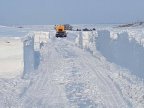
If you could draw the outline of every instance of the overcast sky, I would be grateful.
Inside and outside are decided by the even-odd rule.
[[[4,25],[15,24],[60,24],[64,23],[77,24],[87,24],[106,23],[124,23],[136,21],[140,21],[140,20],[144,21],[144,0],[0,0],[0,24]]]

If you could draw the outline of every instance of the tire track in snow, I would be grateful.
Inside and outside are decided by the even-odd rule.
[[[66,75],[66,79],[69,81],[67,85],[66,83],[65,90],[66,88],[67,97],[72,104],[77,105],[78,108],[85,108],[89,107],[93,108],[97,107],[97,106],[94,101],[90,99],[85,95],[85,96],[83,95],[86,88],[85,87],[85,82],[81,81],[80,82],[78,78],[77,80],[77,74],[76,76],[75,71],[77,71],[77,73],[81,74],[81,72],[77,70],[77,66],[75,66],[75,64],[77,65],[77,62],[76,61],[78,56],[75,53],[71,47],[67,46],[68,45],[64,42],[62,42],[63,44],[58,45],[57,51],[61,54],[61,57],[62,55],[65,61],[65,65],[64,70]]]
[[[23,107],[28,101],[28,106],[39,107],[39,106],[44,107],[62,107],[66,108],[77,107],[84,107],[84,106],[93,108],[97,106],[96,100],[90,97],[89,96],[85,91],[85,90],[90,88],[86,87],[93,86],[91,87],[97,86],[97,82],[99,82],[98,89],[100,90],[105,103],[104,102],[104,107],[109,108],[118,108],[122,107],[123,104],[125,108],[126,106],[123,100],[113,83],[108,77],[106,73],[107,69],[102,69],[101,65],[97,64],[96,65],[94,60],[98,60],[95,58],[91,56],[93,55],[88,55],[87,53],[76,47],[75,47],[66,40],[56,40],[56,42],[52,44],[50,43],[45,48],[43,54],[44,60],[42,61],[38,71],[38,73],[32,82],[33,82],[31,87],[27,90],[25,94],[22,98],[23,102]],[[94,80],[87,83],[87,81],[91,79],[91,76],[93,76]],[[101,70],[105,73],[103,74],[99,71],[97,70]],[[59,84],[61,83],[61,79],[65,81],[62,81],[63,84]],[[76,75],[74,71],[78,71]],[[77,106],[74,106],[76,102]],[[102,102],[103,100],[98,99]],[[87,77],[89,79],[84,79]],[[115,93],[113,96],[113,92]],[[86,72],[89,71],[90,73]],[[66,91],[63,90],[65,89]],[[68,101],[69,98],[69,103]]]
[[[67,100],[65,95],[63,86],[60,85],[58,81],[55,81],[56,78],[57,80],[59,76],[55,76],[55,74],[59,74],[57,73],[61,66],[59,60],[59,54],[55,52],[54,45],[48,45],[47,48],[43,49],[45,50],[43,53],[44,57],[44,61],[42,61],[42,63],[40,67],[40,69],[37,75],[35,80],[33,80],[33,82],[30,88],[28,88],[28,89],[23,97],[22,96],[23,105],[24,107],[27,103],[28,102],[30,104],[26,106],[39,107],[37,106],[46,107],[56,107],[65,108],[69,107]],[[49,55],[50,53],[50,57]]]
[[[128,107],[123,98],[118,91],[113,82],[109,79],[107,74],[106,71],[111,71],[107,69],[108,70],[106,70],[101,67],[95,64],[97,63],[93,61],[93,59],[96,60],[96,58],[88,56],[92,59],[88,59],[86,55],[82,55],[84,54],[82,53],[78,50],[76,50],[80,53],[79,54],[81,53],[82,57],[81,55],[82,64],[83,63],[87,64],[84,66],[88,66],[92,71],[92,73],[93,71],[95,75],[96,73],[96,75],[101,82],[101,85],[103,85],[102,89],[105,89],[106,93],[110,93],[110,95],[107,95],[105,94],[106,97],[110,97],[105,100],[110,102],[107,104],[110,105],[109,108],[115,107],[118,108],[124,107],[126,108]],[[102,70],[103,74],[99,71],[97,70]],[[111,97],[112,100],[108,99]],[[109,92],[106,91],[109,90]],[[97,61],[99,62],[98,59]],[[114,96],[113,94],[114,92]]]
[[[88,62],[86,62],[82,60],[87,60],[84,58],[79,60],[82,64],[84,64],[84,67],[87,67],[88,69],[92,70],[92,69],[90,69],[91,67],[89,66],[89,64],[87,64]],[[111,99],[109,99],[109,97],[106,96],[108,102],[109,101],[109,103],[105,105],[109,108],[112,107],[112,104],[111,104]],[[79,87],[75,88],[75,85],[73,89],[75,88],[75,89],[80,89],[81,87],[80,87],[80,84]],[[90,104],[90,101],[89,102],[87,101],[87,105],[89,103]],[[85,71],[83,73],[80,74],[84,74]],[[95,77],[96,79],[99,79]],[[77,93],[77,90],[76,90]],[[81,101],[81,100],[78,100]],[[96,107],[96,104],[95,107]],[[109,107],[109,106],[111,106]],[[72,84],[73,84],[73,83]],[[101,84],[102,85],[102,84]],[[104,86],[105,86],[105,85]],[[71,88],[72,89],[72,88]],[[79,97],[78,97],[79,98]],[[88,98],[88,97],[87,97]],[[81,99],[81,98],[80,98]],[[85,100],[86,100],[86,99]],[[92,100],[91,100],[92,101]],[[84,103],[84,102],[83,102]],[[91,103],[92,104],[92,103]]]
[[[76,104],[77,104],[78,107],[81,108],[89,107],[94,108],[98,106],[91,100],[87,97],[82,95],[84,94],[83,93],[85,89],[85,86],[82,86],[86,84],[84,82],[80,82],[76,80],[78,79],[74,76],[72,76],[73,72],[72,74],[73,69],[73,65],[71,68],[71,64],[74,64],[75,60],[76,58],[77,60],[77,55],[74,54],[75,50],[74,52],[71,47],[69,47],[65,44],[64,43],[66,42],[63,42],[63,46],[61,43],[57,49],[60,54],[65,58],[66,63],[65,67],[69,67],[69,70],[68,70],[64,70],[68,72],[70,76],[68,78],[69,82],[66,86],[66,88],[67,96],[70,102]],[[72,69],[71,72],[70,69],[71,69]]]
[[[118,90],[115,86],[113,82],[109,79],[107,74],[106,71],[111,71],[107,69],[102,69],[104,68],[99,65],[96,65],[96,62],[93,61],[94,58],[96,61],[96,58],[92,57],[92,54],[90,58],[92,59],[88,59],[86,54],[84,54],[84,52],[80,49],[71,47],[70,49],[73,49],[77,54],[78,55],[82,57],[80,57],[83,64],[91,70],[92,70],[91,73],[92,71],[95,76],[96,74],[96,78],[99,79],[99,84],[100,82],[99,86],[103,92],[104,97],[106,105],[107,105],[106,107],[110,108],[114,107],[113,108],[117,107],[116,108],[126,107],[124,108],[128,107],[123,98],[118,91]],[[100,70],[105,74],[102,74],[99,70]],[[100,69],[98,70],[95,69],[98,68]]]

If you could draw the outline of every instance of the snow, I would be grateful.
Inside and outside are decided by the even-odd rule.
[[[18,26],[16,25],[12,27],[18,27],[16,28],[21,27],[23,28],[21,29],[25,29],[31,31],[35,31],[40,32],[41,31],[45,32],[49,31],[54,30],[55,25],[18,25],[20,26]]]
[[[39,31],[34,31],[34,35],[35,35],[34,39],[35,47],[34,45],[35,49],[35,50],[39,50],[40,48],[40,43],[47,43],[49,38],[51,38],[49,36],[49,32]]]
[[[119,36],[116,35],[126,33],[128,34],[128,38],[129,40],[133,39],[137,41],[140,45],[144,45],[143,41],[140,41],[144,39],[144,32],[143,28],[116,28],[112,29],[106,29],[109,30],[111,34],[111,38],[115,39]]]
[[[89,51],[95,55],[97,49],[108,61],[109,61],[127,69],[133,74],[143,79],[144,77],[144,66],[143,68],[144,62],[144,49],[143,44],[144,36],[142,30],[138,29],[131,29],[125,30],[121,29],[116,29],[112,28],[114,29],[105,29],[94,31],[82,31],[78,32],[77,36],[75,40],[75,44],[79,47]]]
[[[23,48],[23,53],[24,67],[23,74],[29,73],[33,71],[34,70],[35,62],[34,55],[35,57],[34,46],[34,36],[27,36],[29,37],[25,37],[23,40],[24,47]]]
[[[90,35],[89,37],[88,33],[83,32],[84,35],[83,36],[84,38],[79,38],[79,35],[77,39],[76,37],[76,42],[80,41],[80,43],[79,44],[77,43],[76,45],[83,45],[80,47],[81,48],[85,49],[85,47],[84,47],[82,46],[89,43],[93,43],[88,45],[90,46],[86,48],[88,52],[89,50],[94,56],[98,58],[102,61],[106,59],[100,56],[102,53],[106,58],[108,60],[114,63],[118,63],[116,62],[112,59],[110,58],[117,56],[119,60],[126,60],[126,63],[128,63],[128,68],[135,70],[136,71],[132,71],[133,74],[138,76],[143,79],[143,65],[139,65],[142,64],[143,64],[143,53],[141,53],[141,50],[143,50],[143,47],[134,40],[133,41],[133,43],[129,45],[132,41],[129,41],[129,37],[128,35],[124,36],[123,32],[119,35],[123,35],[117,38],[117,41],[116,38],[111,38],[110,33],[110,31],[106,30],[101,30],[96,33],[94,33],[94,35],[93,40],[90,40]],[[122,71],[117,69],[116,70],[115,68],[113,73],[111,68],[117,67],[118,66],[111,66],[107,68],[111,70],[110,74],[111,73],[112,74],[108,75],[118,88],[123,96],[129,107],[138,107],[142,108],[144,106],[140,104],[137,103],[143,103],[144,99],[142,93],[143,95],[144,90],[143,85],[144,87],[143,83],[138,82],[139,78],[134,78],[137,77],[129,74],[131,73],[127,70],[123,70],[122,66],[123,67],[126,67],[125,61],[123,64],[119,64],[121,66],[120,69],[122,68]],[[139,46],[134,48],[136,49],[132,49],[132,53],[129,47],[136,44]],[[125,56],[125,58],[120,56],[124,54],[122,53],[129,53],[129,55]],[[138,53],[141,55],[137,56],[132,56],[131,58],[131,53],[132,54]],[[117,42],[115,45],[111,45],[114,44],[111,42],[115,42],[118,41],[119,43],[119,45],[117,45]],[[120,46],[124,45],[124,47],[122,48],[118,48],[118,46]],[[119,50],[114,50],[113,46],[114,47]],[[87,40],[85,40],[85,36],[86,38],[87,36]],[[139,59],[139,61],[136,62],[137,59]],[[99,50],[100,52],[100,53],[96,51]],[[126,48],[128,48],[124,50],[125,46]],[[131,66],[132,64],[136,64],[132,66]],[[122,40],[118,39],[121,38],[122,38]],[[139,51],[139,47],[141,48]],[[115,54],[119,54],[119,56],[117,55]],[[85,43],[84,44],[80,44],[83,43]],[[133,62],[130,61],[134,60],[133,61]],[[130,59],[127,58],[129,58],[130,56]],[[90,32],[89,34],[91,34]],[[123,58],[125,59],[122,59]]]
[[[25,31],[26,32],[21,31],[16,28],[5,27],[1,27],[0,30],[0,64],[0,77],[3,78],[13,78],[18,77],[16,76],[22,77],[25,72],[29,72],[33,70],[34,68],[34,48],[33,50],[34,45],[33,38],[33,34]]]
[[[23,71],[24,64],[23,63],[23,44],[20,38],[18,39],[8,39],[8,40],[5,38],[1,39],[0,37],[0,56],[1,54],[0,59],[0,76],[7,77],[15,77],[17,75],[21,75]]]
[[[143,38],[139,39],[136,34],[136,37],[131,37],[133,36],[129,35],[130,30],[129,32],[123,32],[123,31],[116,34],[111,33],[111,31],[105,30],[102,31],[98,31],[98,38],[96,40],[96,46],[97,50],[101,52],[107,59],[109,61],[117,64],[130,70],[133,74],[138,76],[142,78],[144,78],[144,69],[143,64],[144,66],[144,48],[142,44],[141,45]],[[139,42],[141,39],[141,43]]]
[[[0,63],[2,59],[6,59],[10,64],[8,56],[13,58],[16,64],[16,58],[20,58],[23,64],[24,72],[22,78],[16,76],[10,79],[6,78],[0,78],[0,103],[1,107],[28,108],[30,107],[35,108],[39,107],[42,108],[48,107],[53,108],[118,108],[144,108],[144,93],[143,70],[143,45],[141,44],[143,41],[142,35],[135,36],[135,29],[131,30],[120,30],[109,27],[99,28],[95,31],[67,31],[68,37],[66,38],[56,38],[53,29],[45,31],[48,26],[38,26],[34,27],[29,26],[29,30],[36,35],[29,33],[23,37],[13,37],[14,44],[9,47],[13,47],[14,51],[7,49],[6,45],[3,45],[6,47],[1,47],[0,52],[2,52],[4,56],[0,56]],[[40,43],[44,42],[43,46],[37,50],[35,47],[36,42]],[[2,39],[2,43],[7,44],[11,38],[6,38],[6,43]],[[88,26],[75,25],[76,28],[79,27],[83,28]],[[15,43],[17,42],[23,45],[23,47]],[[35,31],[34,29],[38,29],[40,27],[39,31]],[[94,25],[89,25],[89,27],[94,27]],[[44,31],[40,28],[44,27]],[[131,31],[133,35],[129,35]],[[22,51],[20,54],[20,46]],[[138,34],[143,33],[141,32],[137,32]],[[10,51],[10,54],[5,52]],[[24,58],[22,59],[22,53]],[[14,66],[18,68],[18,65]],[[0,66],[0,70],[2,69]]]
[[[11,27],[6,27],[0,26],[0,37],[24,37],[26,34],[27,36],[28,30],[24,29],[22,29]]]

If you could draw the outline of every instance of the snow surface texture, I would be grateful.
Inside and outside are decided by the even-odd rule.
[[[3,78],[15,78],[17,76],[22,77],[23,74],[27,72],[33,71],[34,67],[34,44],[33,40],[34,40],[33,34],[22,30],[20,30],[16,28],[4,27],[0,27],[0,77]]]
[[[143,43],[139,43],[139,41],[135,39],[137,39],[137,35],[136,34],[136,38],[130,36],[129,34],[132,32],[123,32],[112,35],[111,36],[110,31],[105,30],[103,31],[98,31],[98,36],[96,40],[96,44],[97,50],[101,52],[107,59],[109,61],[117,64],[130,70],[133,74],[138,76],[142,78],[144,78],[144,50]],[[143,40],[144,38],[140,38]]]
[[[34,37],[31,37],[29,36],[27,37],[23,40],[24,44],[23,51],[24,51],[23,55],[24,63],[24,68],[23,72],[25,72],[23,74],[31,72],[35,69],[34,68],[35,63],[33,62],[35,62],[34,55],[35,54],[34,49]]]
[[[120,91],[124,98],[126,102],[128,102],[129,107],[133,107],[142,108],[144,104],[144,86],[143,82],[139,81],[140,79],[135,76],[132,75],[131,76],[129,71],[124,69],[118,71],[117,69],[113,69],[115,70],[113,73],[111,69],[114,66],[109,66],[107,67],[110,71],[111,70],[110,74],[108,75],[111,80],[112,80]],[[110,32],[106,30],[101,30],[103,31],[93,32],[80,32],[78,36],[75,41],[77,46],[87,51],[90,51],[95,57],[100,59],[101,61],[105,61],[105,58],[104,58],[100,55],[103,54],[109,61],[109,57],[113,57],[114,55],[111,54],[115,53],[114,54],[116,53],[114,52],[111,53],[112,47],[118,47],[118,45],[116,43],[115,46],[113,46],[111,45],[115,38],[115,35],[114,38],[110,38]],[[124,44],[126,48],[131,46],[128,44],[132,41],[127,40],[129,38],[127,34],[124,39],[120,40],[119,46],[120,46],[124,45],[122,44],[123,42],[126,44]],[[143,75],[143,71],[137,71],[132,74],[138,75],[138,76]],[[126,52],[119,52],[118,50],[118,54],[128,53],[129,49],[125,50],[124,51]],[[134,40],[133,41],[134,43],[132,44],[136,45],[139,43]],[[136,48],[138,48],[137,54],[138,52],[140,53],[140,51],[138,47],[136,47],[135,50],[131,49],[131,50],[136,51]],[[125,57],[126,60],[130,60],[132,59],[128,59],[130,55],[127,55],[128,58]],[[143,55],[140,55],[138,59],[142,58],[143,60]],[[138,103],[142,103],[142,106],[137,105],[137,101]],[[119,59],[120,61],[123,57],[121,55],[117,57],[121,57]],[[139,44],[138,46],[143,49],[142,45]],[[126,64],[122,65],[120,64],[118,65],[126,67]],[[133,69],[138,67],[135,66],[140,66],[136,64]],[[131,62],[129,61],[128,65],[131,65]],[[141,66],[140,69],[143,69],[143,66],[139,65]],[[142,61],[137,61],[139,62],[142,63],[144,62]],[[98,47],[100,52],[96,51],[98,50]],[[100,45],[102,48],[99,48],[99,47]],[[120,51],[123,51],[121,48]],[[115,63],[117,62],[113,61],[111,62],[115,62]],[[140,77],[143,78],[144,78],[143,76]],[[137,59],[138,57],[134,58]],[[117,67],[116,65],[114,68]],[[116,40],[119,41],[119,39]],[[111,65],[113,65],[112,63]],[[128,66],[127,68],[129,68]],[[123,34],[122,35],[123,37]],[[126,41],[125,39],[126,38]],[[135,95],[137,96],[134,96]],[[101,52],[101,54],[100,53]]]
[[[23,71],[24,64],[23,55],[23,43],[20,38],[12,39],[14,38],[9,39],[5,38],[0,38],[0,76],[5,77],[5,78],[8,77],[15,77],[17,75],[21,75]]]
[[[29,31],[30,30],[25,29],[21,29],[12,27],[6,27],[0,26],[0,37],[22,37],[26,36]]]
[[[97,30],[99,31],[85,32],[79,32],[75,41],[76,45],[80,47],[81,48],[88,50],[92,52],[95,52],[95,50],[98,50],[107,60],[130,70],[132,74],[133,74],[139,77],[144,78],[144,41],[143,43],[144,37],[143,32],[140,32],[140,30],[119,30],[115,31],[107,30]]]
[[[22,73],[33,71],[34,67],[34,46],[33,37],[26,37],[22,38],[18,37],[11,37],[7,38],[9,37],[2,38],[1,36],[0,41],[0,76],[3,78],[13,78],[17,76],[21,76],[24,74]]]
[[[27,59],[29,63],[27,68],[28,70],[23,76],[23,79],[16,77],[12,79],[0,79],[0,104],[2,108],[12,107],[13,108],[76,108],[144,108],[144,84],[136,75],[131,75],[130,71],[119,66],[114,62],[113,63],[109,62],[108,58],[97,48],[98,43],[103,39],[105,47],[107,48],[106,44],[107,40],[116,41],[115,39],[120,40],[119,37],[115,38],[110,38],[110,30],[97,30],[99,31],[84,32],[70,31],[67,38],[55,38],[55,32],[50,30],[49,35],[49,39],[36,53],[34,50],[34,40],[32,37],[28,37],[24,40],[27,50],[24,50]],[[30,70],[33,65],[33,60],[36,60],[38,66],[36,70]],[[107,34],[106,38],[102,38],[106,35]],[[34,51],[34,57],[32,56]],[[108,51],[109,56],[111,56]],[[37,57],[39,58],[37,61]],[[128,37],[128,35],[125,36]]]
[[[34,36],[35,34],[34,41],[34,45],[35,43],[34,47],[36,47],[33,49],[38,50],[39,50],[41,45],[39,44],[43,43],[47,43],[49,38],[51,38],[49,36],[49,32],[38,31],[34,31]]]

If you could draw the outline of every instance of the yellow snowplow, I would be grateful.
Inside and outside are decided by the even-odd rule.
[[[56,35],[57,39],[59,37],[67,37],[67,33],[66,33],[64,25],[57,25],[55,27],[56,31]]]

